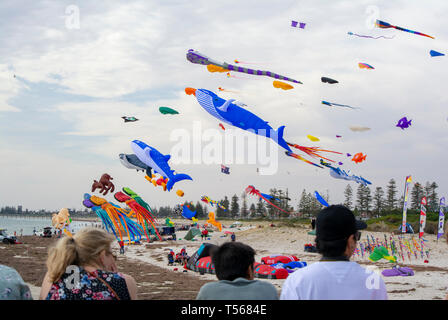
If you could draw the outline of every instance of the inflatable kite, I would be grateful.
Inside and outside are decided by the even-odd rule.
[[[271,202],[270,202],[268,198],[265,197],[266,194],[261,193],[259,190],[255,189],[255,187],[251,185],[249,185],[245,190],[245,192],[251,195],[256,195],[260,198],[264,200],[268,203],[281,211],[286,213],[288,214],[290,213],[280,208]]]
[[[340,104],[328,102],[326,101],[322,101],[321,103],[325,105],[331,106],[335,106],[346,107],[353,109],[357,109],[357,108],[347,105]]]
[[[190,210],[188,206],[184,204],[182,207],[182,211],[181,215],[186,219],[192,220],[193,221],[197,221],[196,216],[197,212],[194,212]]]
[[[329,168],[330,170],[330,174],[333,178],[346,180],[350,181],[354,181],[363,185],[366,186],[372,183],[359,176],[354,175],[350,175],[349,173],[342,169],[333,167],[331,164],[324,162],[321,158],[320,163],[320,164],[325,166]]]
[[[279,81],[273,81],[273,86],[276,88],[280,88],[284,90],[289,90],[294,88],[293,86],[283,82]]]
[[[119,155],[120,161],[126,168],[130,169],[134,169],[138,171],[141,170],[145,172],[147,176],[151,177],[152,175],[151,167],[147,166],[146,164],[139,160],[137,156],[133,154],[121,154]]]
[[[353,35],[359,37],[366,38],[377,39],[381,38],[388,39],[393,39],[394,37],[395,36],[390,37],[380,36],[375,37],[371,36],[362,35],[350,32],[348,32],[348,35]]]
[[[354,163],[359,163],[365,160],[366,159],[366,155],[363,155],[363,153],[358,153],[353,156],[352,161],[356,162]]]
[[[415,31],[414,31],[396,26],[390,24],[386,22],[380,20],[376,20],[375,26],[379,27],[380,28],[393,28],[398,30],[415,34],[427,37],[434,39],[434,37]]]
[[[125,124],[127,122],[134,122],[140,120],[134,117],[130,117],[124,116],[122,117],[120,117],[124,120]]]
[[[216,67],[224,71],[218,71],[221,72],[228,71],[232,71],[244,73],[252,75],[266,76],[281,80],[302,84],[301,82],[278,74],[268,71],[257,70],[235,66],[224,62],[222,63],[214,60],[190,48],[187,53],[186,57],[188,61],[196,64],[200,64],[210,66],[214,66],[217,71]]]
[[[225,128],[223,124],[219,123],[220,128],[223,130],[225,130]]]
[[[372,253],[370,254],[369,259],[370,260],[373,262],[379,261],[380,260],[384,258],[390,262],[395,263],[397,262],[397,260],[396,256],[390,256],[388,250],[388,249],[383,246],[375,247]]]
[[[375,69],[374,67],[366,63],[358,63],[359,68],[362,69]]]
[[[206,203],[211,205],[212,207],[215,204],[220,208],[224,210],[225,211],[227,210],[224,206],[219,203],[218,201],[212,200],[207,196],[203,196],[201,197],[201,201],[202,201]]]
[[[444,56],[445,54],[432,50],[430,52],[431,57],[440,56]]]
[[[108,174],[106,173],[101,176],[99,182],[95,180],[93,181],[91,192],[95,192],[95,190],[99,188],[100,190],[99,192],[103,194],[103,195],[107,195],[108,192],[114,192],[114,184],[109,180],[113,180],[113,178]]]
[[[355,126],[351,126],[350,129],[351,130],[355,132],[362,132],[370,130],[370,128],[369,127]]]
[[[222,229],[222,224],[219,222],[215,220],[215,214],[213,212],[209,212],[209,216],[208,214],[209,219],[206,222],[206,224],[210,224],[216,227],[221,233]]]
[[[317,200],[323,205],[327,207],[329,207],[329,205],[323,197],[316,191],[315,190],[314,194]]]
[[[66,235],[72,237],[72,234],[70,230],[69,231],[69,226],[72,221],[68,210],[67,208],[62,208],[59,212],[58,214],[53,214],[52,217],[52,224],[54,228],[58,230],[62,230]]]
[[[179,112],[171,108],[167,107],[160,107],[159,109],[160,113],[165,114],[179,114]]]
[[[286,151],[285,152],[286,155],[294,158],[300,160],[317,167],[322,168],[324,167],[319,166],[319,165],[312,162],[306,159],[299,155],[292,152]]]
[[[198,102],[206,111],[219,120],[244,130],[248,130],[258,135],[261,135],[272,139],[282,147],[291,152],[291,150],[283,137],[283,134],[285,126],[279,127],[277,131],[274,131],[272,127],[268,125],[268,122],[262,119],[257,116],[234,102],[234,99],[224,100],[211,91],[204,89],[185,88],[185,92],[189,95],[194,94]]]
[[[401,128],[403,130],[408,127],[411,126],[411,121],[413,120],[409,120],[405,117],[404,117],[402,118],[398,121],[398,122],[396,126],[397,127]]]
[[[327,77],[321,77],[321,81],[324,83],[334,84],[339,82],[338,81]]]
[[[157,173],[168,179],[168,183],[166,184],[166,188],[170,191],[176,182],[184,180],[193,180],[191,177],[185,174],[174,174],[174,169],[172,171],[168,163],[171,157],[170,155],[164,155],[152,147],[143,142],[138,140],[133,140],[131,146],[134,152],[139,159],[141,161],[151,168]]]
[[[291,27],[304,29],[306,24],[307,23],[304,23],[292,20],[291,23]]]

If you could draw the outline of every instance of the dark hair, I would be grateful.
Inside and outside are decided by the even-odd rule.
[[[255,261],[255,252],[253,248],[240,242],[227,242],[220,246],[212,249],[211,256],[215,269],[217,278],[220,280],[227,280],[232,281],[238,277],[246,278],[249,266],[252,266]]]
[[[325,257],[338,257],[343,256],[347,246],[347,243],[348,239],[343,239],[330,241],[320,240],[316,237],[316,247],[317,251]]]

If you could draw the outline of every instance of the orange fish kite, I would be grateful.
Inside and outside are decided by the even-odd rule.
[[[354,156],[351,160],[355,162],[355,163],[359,163],[365,160],[367,155],[363,155],[363,153],[358,153],[354,155]]]

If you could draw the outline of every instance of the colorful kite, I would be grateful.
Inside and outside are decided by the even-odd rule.
[[[321,81],[324,83],[334,84],[339,82],[338,81],[327,77],[321,77]]]
[[[351,126],[350,129],[351,130],[355,132],[362,132],[370,130],[370,128],[369,127],[355,126]]]
[[[390,24],[386,22],[380,20],[376,20],[375,26],[379,27],[380,28],[394,28],[398,30],[415,34],[427,37],[434,39],[434,37],[415,31],[414,31],[396,26]]]
[[[207,65],[211,65],[222,68],[224,70],[228,71],[232,71],[244,73],[252,75],[266,76],[281,80],[302,84],[301,82],[278,74],[268,71],[257,70],[235,66],[225,62],[221,63],[214,60],[192,49],[189,49],[186,56],[188,61],[197,64]]]
[[[285,151],[285,153],[286,155],[297,159],[305,162],[309,164],[313,165],[317,167],[322,168],[322,167],[317,164],[314,163],[308,160],[297,154],[293,153],[294,152]]]
[[[224,210],[225,211],[227,210],[224,206],[217,201],[213,200],[212,200],[207,196],[203,196],[201,197],[201,201],[202,201],[206,203],[211,205],[212,207],[215,204],[220,208]]]
[[[361,35],[355,33],[349,32],[348,31],[348,35],[353,35],[359,37],[365,38],[380,39],[378,38],[390,39],[394,38],[394,36],[390,37],[380,36],[375,37],[371,36]]]
[[[285,126],[279,127],[277,131],[274,131],[272,127],[269,126],[268,122],[264,120],[247,110],[241,107],[241,104],[233,103],[235,99],[224,100],[211,91],[204,89],[185,88],[185,92],[189,95],[193,94],[196,98],[198,102],[206,111],[219,120],[239,128],[250,131],[258,135],[261,135],[272,139],[282,147],[291,152],[291,150],[283,137],[283,134]]]
[[[179,112],[171,108],[167,107],[160,107],[159,109],[160,113],[165,114],[179,114]]]
[[[291,27],[304,29],[306,24],[307,23],[304,23],[292,20],[291,23]]]
[[[375,69],[374,67],[366,63],[358,63],[359,68],[362,69]]]
[[[366,186],[372,183],[359,176],[354,175],[350,175],[348,171],[347,173],[346,171],[339,168],[334,168],[336,167],[331,166],[331,164],[324,162],[321,158],[320,163],[320,164],[329,168],[330,170],[330,176],[337,179],[342,179],[352,181],[354,181],[363,185]]]
[[[360,109],[358,108],[347,105],[340,104],[328,102],[329,101],[322,101],[321,103],[325,105],[332,106],[336,106],[345,107],[353,109]]]
[[[95,192],[95,190],[99,188],[101,190],[98,192],[104,195],[107,195],[108,192],[114,192],[114,184],[109,180],[113,180],[113,179],[109,174],[105,173],[101,177],[99,181],[94,180],[93,184],[92,185],[91,192]]]
[[[219,127],[220,126],[222,130],[225,130],[225,128],[223,124],[219,123]]]
[[[306,147],[295,144],[289,143],[288,141],[288,145],[295,148],[300,150],[303,152],[304,152],[310,156],[314,157],[318,157],[332,162],[336,162],[320,155],[318,152],[326,152],[338,154],[342,154],[342,153],[334,151],[327,150],[321,149],[318,147]]]
[[[290,213],[280,208],[274,204],[272,203],[264,196],[266,194],[262,194],[259,190],[255,189],[255,187],[251,185],[249,185],[245,190],[245,192],[251,195],[257,195],[257,196],[281,211],[286,213],[288,214]]]
[[[445,56],[445,54],[432,50],[430,52],[431,57],[440,56]]]
[[[168,183],[166,184],[166,188],[170,191],[176,182],[184,180],[193,180],[191,177],[185,174],[174,174],[174,170],[171,169],[168,163],[171,157],[170,155],[162,155],[159,151],[143,142],[138,140],[133,140],[131,146],[138,159],[153,169],[155,173],[157,173],[168,179]]]
[[[413,120],[409,120],[405,117],[404,117],[402,118],[398,121],[398,122],[396,126],[397,127],[401,128],[403,130],[408,127],[411,126],[411,121]]]
[[[151,167],[147,166],[146,164],[139,160],[137,156],[133,154],[119,154],[120,161],[126,168],[130,169],[134,169],[138,171],[141,170],[145,172],[147,176],[151,177],[152,175]]]
[[[289,90],[294,88],[293,86],[283,82],[279,81],[273,81],[273,86],[276,88],[280,88],[284,90]]]
[[[363,155],[363,153],[357,153],[357,155],[356,153],[352,159],[355,163],[359,163],[365,160],[366,159],[366,155]]]

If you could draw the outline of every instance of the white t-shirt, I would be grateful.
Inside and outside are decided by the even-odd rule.
[[[323,261],[314,263],[306,267],[299,269],[289,275],[283,285],[280,300],[388,300],[385,284],[380,274],[362,267],[357,262],[343,261]]]

